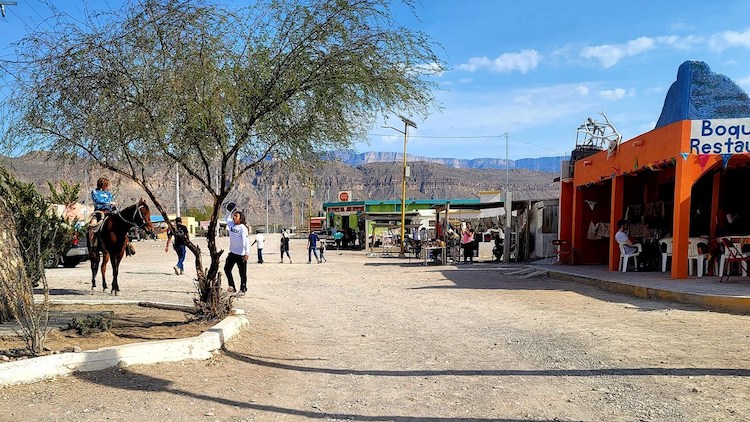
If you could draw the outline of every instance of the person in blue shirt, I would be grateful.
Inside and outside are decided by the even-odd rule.
[[[110,185],[110,180],[105,177],[100,177],[97,181],[97,188],[91,191],[91,195],[94,205],[95,212],[92,215],[91,220],[96,219],[97,223],[109,214],[118,212],[114,199],[114,195],[109,191]],[[135,254],[135,249],[128,239],[126,239],[126,252],[127,256],[131,256]],[[89,229],[89,239],[96,246],[98,239],[93,232],[93,229]]]
[[[322,263],[319,257],[318,258],[317,243],[319,239],[318,235],[312,231],[308,237],[308,244],[307,242],[308,250],[308,264],[311,263],[311,255],[314,254],[318,263]]]
[[[110,180],[105,177],[100,177],[97,182],[97,188],[91,191],[91,195],[94,205],[95,211],[102,211],[106,214],[116,211],[116,206],[114,202],[114,195],[109,191],[110,185]]]

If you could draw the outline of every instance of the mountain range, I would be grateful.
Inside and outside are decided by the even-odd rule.
[[[329,160],[312,173],[313,185],[309,185],[310,176],[290,172],[282,161],[271,161],[265,173],[249,173],[238,180],[236,188],[226,200],[236,202],[248,217],[248,224],[264,226],[267,214],[269,224],[283,226],[300,225],[312,205],[314,215],[321,211],[323,202],[335,202],[339,191],[352,191],[352,200],[395,200],[401,198],[403,162],[372,162],[350,165],[338,160]],[[410,176],[407,180],[407,199],[465,199],[478,198],[480,191],[512,191],[515,199],[550,199],[559,197],[559,185],[554,180],[560,172],[547,172],[514,167],[508,169],[457,167],[427,161],[409,161]],[[0,164],[10,169],[20,181],[32,182],[43,193],[49,193],[47,181],[55,185],[62,181],[82,184],[79,201],[90,204],[90,191],[100,176],[108,176],[112,181],[112,189],[119,206],[130,205],[146,194],[133,181],[103,170],[87,160],[60,161],[45,153],[30,153],[20,157],[3,159]],[[176,208],[175,192],[179,191],[180,207],[183,214],[189,214],[190,209],[203,209],[210,204],[211,199],[197,181],[181,173],[178,191],[174,178],[169,172],[165,178],[151,181],[162,204],[171,214]],[[370,154],[370,159],[386,160],[387,154]]]
[[[525,169],[548,172],[560,172],[561,160],[568,160],[566,156],[527,158],[516,160],[507,160],[499,158],[477,158],[473,159],[439,158],[412,155],[407,153],[407,162],[427,162],[440,164],[454,168],[493,169]],[[330,158],[338,160],[350,166],[356,166],[369,163],[384,162],[403,162],[403,154],[394,152],[366,152],[360,153],[353,151],[337,151],[332,153]]]

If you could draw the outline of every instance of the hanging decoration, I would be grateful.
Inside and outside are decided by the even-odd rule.
[[[729,160],[732,156],[732,154],[722,154],[722,160],[723,168],[726,169]]]
[[[700,154],[698,157],[699,163],[702,171],[705,167],[710,157],[710,155],[706,154]]]
[[[597,201],[585,200],[584,200],[589,206],[592,211],[594,210],[595,206],[597,203]]]
[[[639,167],[638,161],[638,157],[635,157],[634,169],[637,170]]]
[[[680,153],[680,154],[682,157],[684,161],[686,161],[689,155],[689,153]]]

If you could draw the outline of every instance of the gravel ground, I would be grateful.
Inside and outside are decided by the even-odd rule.
[[[392,258],[368,257],[363,252],[327,250],[325,264],[307,264],[304,239],[292,241],[293,264],[278,264],[278,237],[267,239],[266,264],[250,264],[250,292],[236,303],[248,313],[250,328],[226,344],[226,349],[214,359],[112,369],[0,390],[0,421],[75,421],[293,421],[302,420],[417,421],[750,421],[750,316],[715,313],[684,305],[644,300],[602,291],[592,287],[543,277],[522,280],[505,274],[507,268],[494,264],[428,267]],[[88,270],[84,264],[74,269],[58,269],[48,272],[55,299],[139,299],[190,304],[193,296],[192,267],[182,277],[173,273],[174,255],[163,251],[164,241],[136,243],[138,253],[122,265],[120,297],[90,290]]]

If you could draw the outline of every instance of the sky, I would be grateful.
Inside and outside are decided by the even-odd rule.
[[[449,68],[435,79],[440,87],[436,94],[440,108],[427,116],[408,115],[418,128],[409,128],[407,150],[409,154],[428,157],[517,159],[568,155],[575,146],[577,128],[589,117],[602,122],[604,112],[626,141],[653,129],[660,115],[667,90],[675,80],[679,65],[688,60],[705,61],[713,71],[727,76],[748,92],[750,85],[750,2],[733,0],[720,2],[694,1],[672,2],[631,0],[625,1],[588,1],[423,0],[416,5],[417,18],[395,2],[393,9],[400,24],[424,32],[440,45],[436,49]],[[0,19],[0,57],[8,57],[11,43],[23,37],[27,27],[38,25],[51,14],[47,1],[17,0],[17,6],[6,6],[6,17]],[[380,126],[392,126],[403,132],[404,125],[397,117],[385,122],[378,120],[371,129],[368,142],[355,144],[356,151],[403,152],[405,138],[401,132]],[[84,8],[120,7],[123,1],[50,1],[72,10]]]

